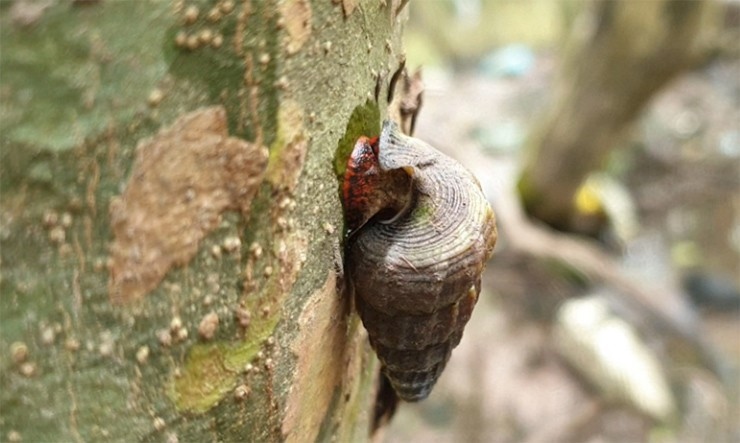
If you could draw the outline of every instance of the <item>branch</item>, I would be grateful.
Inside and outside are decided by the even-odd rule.
[[[719,361],[708,343],[702,339],[698,318],[674,281],[660,281],[647,285],[627,273],[620,265],[617,258],[590,241],[570,235],[557,232],[543,225],[537,225],[525,216],[514,186],[518,170],[513,164],[489,158],[479,153],[477,149],[470,148],[455,153],[483,181],[482,186],[495,210],[499,229],[504,239],[503,245],[512,251],[536,259],[549,259],[566,265],[577,270],[591,280],[616,289],[615,294],[620,305],[633,322],[650,330],[669,344],[671,349],[678,349],[683,359],[687,357],[710,370],[721,379],[725,379]]]

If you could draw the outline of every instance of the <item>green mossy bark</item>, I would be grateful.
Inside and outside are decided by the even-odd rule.
[[[271,1],[204,0],[179,2],[143,1],[54,2],[30,24],[20,25],[13,2],[0,2],[0,192],[2,197],[0,287],[0,440],[20,437],[25,441],[162,441],[176,437],[181,441],[274,441],[301,438],[285,434],[283,423],[300,352],[291,346],[305,333],[296,321],[316,305],[306,304],[333,272],[343,224],[334,168],[336,148],[349,126],[353,110],[365,104],[375,87],[375,72],[395,67],[402,28],[387,5],[363,2],[346,17],[341,5],[326,1],[287,2],[300,10],[310,7],[310,23],[298,49],[288,55],[290,16],[280,16],[284,6]],[[300,131],[307,142],[297,184],[292,190],[266,179],[255,198],[249,221],[234,212],[225,213],[219,227],[205,237],[192,261],[169,271],[158,288],[139,300],[115,306],[109,302],[107,262],[112,236],[108,206],[129,181],[136,144],[186,113],[211,104],[225,106],[231,135],[281,150],[280,131]],[[376,366],[368,344],[346,350],[365,363],[359,376],[338,380],[318,435],[322,439],[357,440],[367,438]],[[305,246],[297,275],[288,288],[281,284],[279,255],[299,243],[275,231],[276,196],[290,198],[296,207],[289,214],[292,232],[300,232]],[[262,282],[256,290],[244,290],[244,268],[254,241],[265,251],[253,270]],[[179,34],[194,35],[206,29],[223,37],[221,45],[201,43],[191,51],[175,44]],[[163,347],[156,331],[168,330],[175,316],[189,332],[187,339]],[[220,327],[211,342],[200,341],[197,331],[200,320],[211,310],[219,315]],[[280,120],[280,110],[288,100],[299,108],[303,128],[284,128],[295,120]],[[252,322],[245,332],[237,326],[232,310],[241,302],[252,313]],[[242,244],[235,254],[213,255],[213,248],[236,236]],[[362,330],[353,317],[346,332],[348,347]],[[185,24],[186,7],[196,6],[199,14],[192,24]],[[249,388],[246,400],[236,401],[234,391],[239,383]],[[211,21],[206,14],[226,3],[221,19]],[[17,352],[19,342],[29,349],[25,360]],[[286,167],[271,156],[271,169]],[[350,402],[339,393],[354,391]],[[316,407],[302,404],[298,414]],[[261,370],[244,373],[248,364]]]

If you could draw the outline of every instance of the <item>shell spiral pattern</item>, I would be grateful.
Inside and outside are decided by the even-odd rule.
[[[446,364],[453,348],[457,346],[479,295],[482,271],[493,250],[497,236],[494,214],[474,176],[461,165],[422,141],[403,135],[394,122],[385,120],[377,148],[377,158],[380,172],[402,170],[410,177],[411,187],[410,204],[405,212],[389,221],[381,222],[371,220],[350,236],[347,247],[347,269],[354,291],[358,311],[385,373],[399,397],[407,401],[418,401],[428,396]]]

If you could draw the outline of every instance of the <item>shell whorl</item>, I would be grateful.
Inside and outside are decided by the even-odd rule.
[[[480,292],[480,277],[486,262],[492,253],[496,238],[495,217],[474,176],[457,162],[423,142],[403,135],[395,123],[385,120],[379,142],[378,163],[382,171],[403,170],[412,178],[412,204],[408,211],[390,223],[370,222],[348,241],[348,270],[353,284],[358,310],[390,381],[401,398],[412,401],[425,398],[441,373],[453,348],[457,345]]]

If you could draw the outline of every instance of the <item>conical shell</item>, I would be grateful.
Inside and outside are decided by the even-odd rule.
[[[386,120],[381,134],[378,153],[380,168],[386,171],[402,169],[412,178],[413,202],[407,213],[390,223],[370,222],[350,239],[348,246],[348,270],[354,289],[358,310],[386,374],[400,397],[408,402],[426,398],[444,368],[452,350],[458,343],[480,292],[480,277],[486,262],[492,253],[496,238],[495,216],[474,176],[457,162],[421,141],[401,134],[395,123]]]

